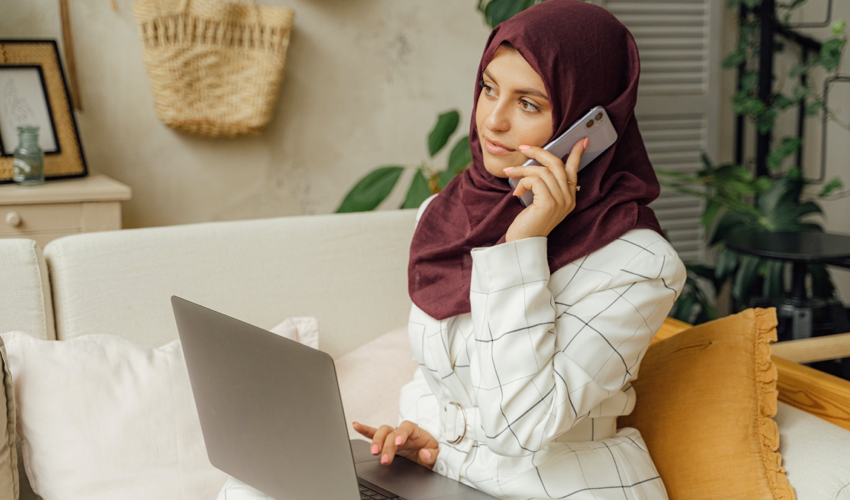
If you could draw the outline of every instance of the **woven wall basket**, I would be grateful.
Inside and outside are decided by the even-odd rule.
[[[162,122],[177,130],[209,137],[233,137],[261,132],[271,119],[283,73],[294,13],[291,9],[256,5],[255,0],[250,0],[248,4],[213,0],[137,0],[133,5],[133,10],[140,27],[145,63],[157,115]]]

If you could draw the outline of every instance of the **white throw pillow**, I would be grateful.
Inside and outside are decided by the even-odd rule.
[[[2,334],[15,388],[24,465],[34,491],[45,500],[213,499],[228,477],[209,463],[179,340],[154,349],[143,347],[114,335],[88,335],[65,341],[39,340],[21,331]],[[319,342],[315,318],[291,318],[274,327],[275,333],[315,346]]]
[[[34,491],[46,500],[145,499],[155,498],[186,499],[212,498],[226,479],[226,475],[211,466],[207,458],[180,344],[174,341],[156,349],[145,348],[113,335],[90,335],[67,341],[45,341],[21,332],[3,334],[18,403],[24,465]]]

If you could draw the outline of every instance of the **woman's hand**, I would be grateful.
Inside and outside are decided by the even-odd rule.
[[[575,144],[565,164],[557,157],[540,147],[520,146],[519,150],[542,165],[538,166],[510,167],[504,170],[508,178],[521,178],[513,195],[521,196],[530,189],[534,196],[533,202],[518,215],[509,228],[506,234],[506,241],[510,242],[525,238],[541,236],[546,237],[575,207],[575,200],[577,188],[577,174],[581,157],[587,145],[587,138]]]
[[[376,429],[353,421],[353,427],[358,433],[372,440],[371,453],[375,455],[382,454],[380,461],[384,466],[390,464],[396,454],[430,469],[434,467],[439,451],[439,445],[436,439],[429,433],[411,421],[404,421],[396,428],[384,425]]]

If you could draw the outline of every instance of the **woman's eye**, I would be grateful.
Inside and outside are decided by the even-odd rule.
[[[482,90],[485,95],[490,96],[491,96],[495,95],[495,90],[491,86],[486,83],[482,81],[482,82],[479,83],[483,90]]]
[[[529,101],[522,99],[524,100],[520,100],[520,106],[524,111],[533,112],[538,112],[540,111],[540,107],[533,103]]]

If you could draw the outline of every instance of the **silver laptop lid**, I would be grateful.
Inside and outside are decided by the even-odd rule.
[[[259,328],[177,297],[172,297],[172,304],[188,370],[209,459],[214,466],[273,497],[324,500],[329,498],[359,500],[359,491],[333,361],[329,355]]]

